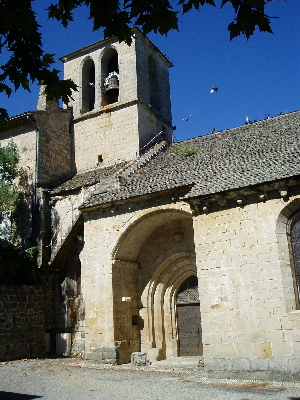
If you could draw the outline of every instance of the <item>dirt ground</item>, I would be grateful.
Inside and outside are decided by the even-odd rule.
[[[300,400],[300,383],[291,383],[206,379],[196,368],[185,366],[166,366],[134,367],[129,364],[124,366],[112,366],[89,363],[83,360],[69,358],[64,359],[24,360],[0,363],[0,400],[28,400],[32,399],[61,400],[71,400],[75,399],[86,400],[100,399],[140,400],[168,400],[197,399],[214,400],[218,399],[227,400],[260,400],[264,399],[275,400]]]

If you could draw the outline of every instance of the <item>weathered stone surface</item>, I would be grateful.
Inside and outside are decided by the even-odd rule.
[[[116,364],[117,362],[117,354],[115,349],[113,348],[104,347],[102,348],[93,348],[92,351],[86,353],[85,356],[86,359],[109,364]]]
[[[131,355],[131,364],[135,365],[136,366],[144,366],[148,364],[147,355],[147,353],[141,352],[133,352]]]
[[[0,360],[2,361],[25,358],[34,358],[45,357],[46,351],[45,329],[44,314],[45,316],[44,301],[44,297],[43,288],[38,286],[22,286],[0,285]]]

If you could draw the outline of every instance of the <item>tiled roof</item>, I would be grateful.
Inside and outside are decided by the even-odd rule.
[[[240,188],[295,176],[300,174],[300,111],[271,118],[236,128],[181,142],[172,145],[143,168],[135,172],[128,182],[119,188],[104,193],[92,195],[84,204],[82,208],[89,207],[157,192],[193,184],[192,188],[185,197],[189,198],[217,193],[228,190]],[[189,152],[196,154],[190,155],[185,155]]]
[[[29,123],[29,119],[32,118],[32,112],[29,111],[9,118],[7,121],[3,122],[0,123],[0,131],[4,131],[12,127],[24,124]]]
[[[113,178],[115,174],[125,166],[127,162],[122,162],[106,167],[98,168],[77,174],[57,187],[50,192],[56,194],[72,190],[75,190],[84,187],[90,186],[100,182],[108,178]]]

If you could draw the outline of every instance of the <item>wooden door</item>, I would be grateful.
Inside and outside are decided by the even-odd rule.
[[[200,307],[198,302],[193,304],[177,304],[177,323],[179,347],[179,356],[195,356],[202,355],[202,339],[201,334],[200,311]]]

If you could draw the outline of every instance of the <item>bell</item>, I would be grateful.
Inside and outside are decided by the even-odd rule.
[[[117,76],[113,76],[106,78],[105,83],[105,92],[112,90],[119,90],[119,81]]]

